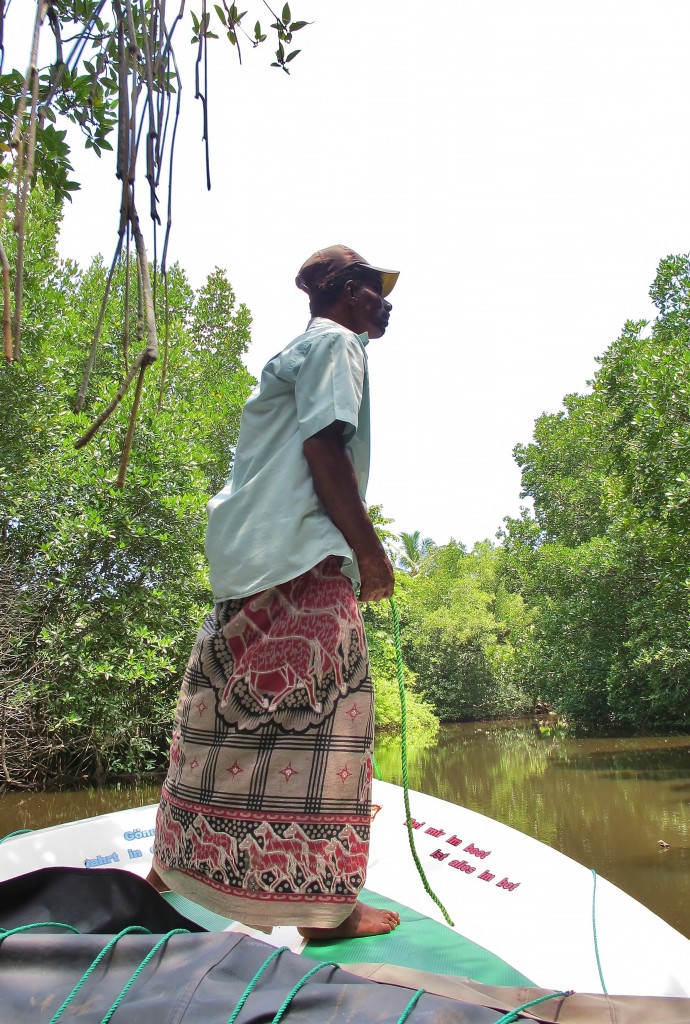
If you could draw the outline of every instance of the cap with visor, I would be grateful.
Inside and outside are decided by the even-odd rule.
[[[296,278],[296,286],[310,295],[329,283],[342,271],[349,267],[360,267],[372,270],[381,275],[382,287],[381,293],[384,298],[391,292],[397,281],[400,272],[372,265],[352,249],[343,245],[333,245],[316,252],[306,260],[300,269]]]

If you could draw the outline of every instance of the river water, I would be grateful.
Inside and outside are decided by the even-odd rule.
[[[504,822],[552,846],[602,875],[646,905],[690,938],[690,736],[642,737],[619,736],[574,738],[562,733],[554,723],[510,722],[445,725],[434,743],[425,747],[412,741],[409,750],[410,786],[463,805]],[[36,794],[10,793],[0,798],[0,836],[22,828],[36,828],[158,800],[159,780],[150,785],[106,790]],[[401,783],[399,742],[388,740],[377,744],[377,755],[384,779]],[[660,848],[659,839],[669,846]]]

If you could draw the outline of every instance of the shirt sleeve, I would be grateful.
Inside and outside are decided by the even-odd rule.
[[[311,345],[300,366],[295,381],[295,395],[300,433],[303,442],[335,421],[341,421],[346,424],[343,436],[344,443],[348,443],[357,431],[365,377],[365,356],[356,336],[335,332],[320,337]]]

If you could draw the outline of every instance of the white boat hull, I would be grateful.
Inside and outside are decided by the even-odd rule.
[[[428,882],[446,908],[458,932],[497,955],[541,987],[601,993],[602,977],[611,994],[690,996],[690,941],[645,907],[602,878],[596,878],[596,900],[593,905],[595,878],[590,870],[524,834],[480,814],[421,793],[410,792],[414,839]],[[115,867],[145,876],[150,868],[156,807],[152,805],[49,828],[13,838],[0,845],[0,881],[46,866]],[[372,833],[367,888],[395,900],[441,923],[444,918],[425,890],[409,851],[402,788],[374,781]]]

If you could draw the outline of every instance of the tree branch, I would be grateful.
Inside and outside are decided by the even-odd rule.
[[[117,487],[121,489],[124,486],[125,478],[130,456],[135,426],[139,408],[144,378],[148,363],[141,363],[139,374],[126,437],[122,452],[117,482]]]
[[[10,363],[13,359],[12,328],[11,312],[10,285],[10,271],[9,264],[5,250],[1,240],[0,241],[0,262],[2,269],[3,297],[3,327],[4,349],[5,358]]]
[[[145,352],[142,352],[132,366],[119,388],[116,394],[109,404],[99,415],[93,422],[86,432],[75,442],[75,448],[80,449],[88,443],[110,416],[117,407],[124,397],[134,378],[141,368],[145,358]]]
[[[121,250],[124,236],[120,233],[112,260],[102,298],[99,316],[91,345],[88,359],[85,367],[79,392],[75,404],[75,412],[78,413],[82,411],[90,378],[93,368],[109,296],[115,269]]]

